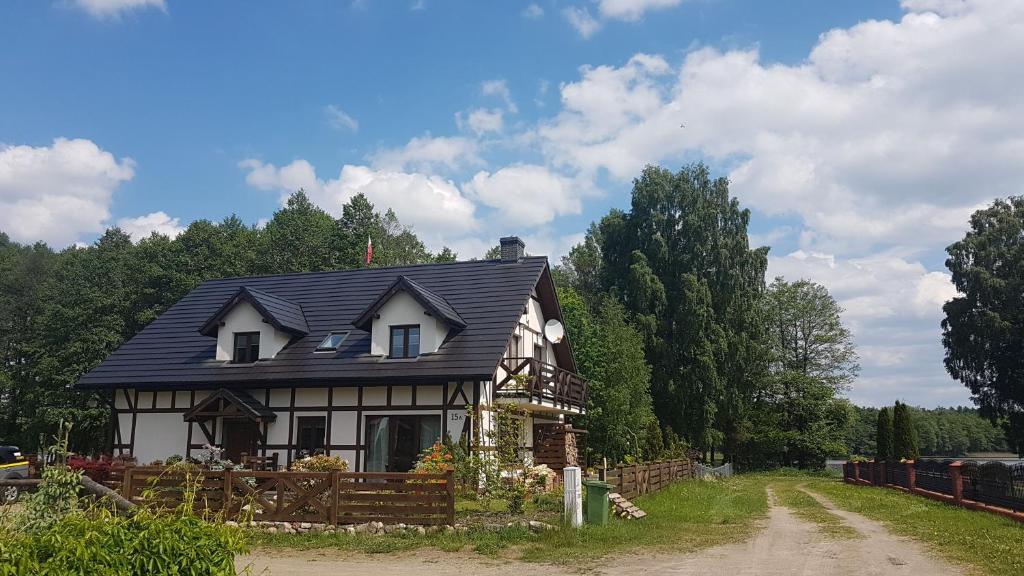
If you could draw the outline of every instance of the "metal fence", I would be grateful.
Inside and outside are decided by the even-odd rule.
[[[711,477],[719,478],[732,476],[733,472],[732,463],[727,463],[717,467],[711,467],[698,463],[694,463],[694,468],[695,476],[700,479]]]
[[[975,461],[962,464],[963,497],[972,500],[1017,511],[1024,511],[1024,464],[1008,465],[998,462],[990,462],[978,465]]]
[[[862,462],[858,466],[851,462],[844,466],[844,478],[851,483],[855,480],[855,469],[859,468],[859,483],[902,487],[941,500],[969,507],[994,507],[993,511],[1003,510],[1008,514],[1018,513],[1014,518],[1024,521],[1024,486],[1024,463],[1008,464],[996,461],[984,463],[943,460],[919,460],[912,463]],[[869,469],[875,469],[875,478],[871,479]],[[908,466],[912,466],[912,476],[908,471]]]
[[[906,466],[899,462],[887,462],[885,466],[885,476],[884,483],[892,484],[903,487],[909,487],[906,471]]]
[[[922,489],[949,495],[953,495],[953,484],[951,475],[949,469],[949,465],[953,462],[950,460],[939,461],[937,460],[922,460],[914,462],[915,480],[915,485]]]

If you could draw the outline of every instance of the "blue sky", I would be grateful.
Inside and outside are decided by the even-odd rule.
[[[665,0],[582,0],[519,2],[422,1],[190,2],[171,0],[12,1],[0,8],[0,195],[0,228],[19,241],[45,240],[57,247],[93,240],[106,226],[119,225],[139,236],[153,230],[173,234],[193,220],[237,214],[253,224],[269,217],[291,189],[302,186],[331,213],[355,192],[365,192],[379,207],[390,206],[434,248],[450,244],[464,257],[478,256],[502,234],[520,233],[532,252],[560,256],[610,207],[627,207],[631,180],[647,162],[671,167],[701,159],[733,181],[733,190],[754,213],[751,229],[757,242],[772,245],[771,274],[810,278],[827,285],[847,310],[845,318],[856,334],[864,371],[850,395],[858,403],[883,404],[898,398],[925,405],[965,403],[969,394],[942,371],[938,327],[942,302],[954,293],[943,268],[944,247],[963,234],[969,212],[997,196],[1015,193],[1022,171],[1021,104],[1009,96],[1019,92],[1024,46],[1013,30],[1024,21],[1020,5],[992,0],[815,1]]]

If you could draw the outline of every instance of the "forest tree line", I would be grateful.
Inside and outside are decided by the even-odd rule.
[[[1002,428],[981,416],[975,408],[963,407],[926,409],[912,406],[908,409],[916,431],[920,456],[944,456],[957,457],[980,452],[1007,452],[1009,448]],[[855,416],[847,429],[846,442],[848,454],[873,457],[877,455],[876,438],[879,408],[854,406]]]

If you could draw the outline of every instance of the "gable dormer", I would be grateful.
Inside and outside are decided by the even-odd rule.
[[[217,338],[216,360],[242,363],[250,363],[262,359],[271,359],[295,337],[305,336],[309,330],[301,306],[273,294],[247,287],[241,287],[204,324],[200,330],[201,334]]]
[[[451,333],[464,329],[466,324],[459,314],[444,298],[405,276],[399,276],[393,284],[376,298],[353,322],[354,327],[371,332],[370,354],[395,359],[415,358],[420,355],[435,352],[440,348]]]

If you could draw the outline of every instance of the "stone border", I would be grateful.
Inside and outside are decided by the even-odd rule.
[[[472,528],[465,524],[425,526],[421,525],[387,524],[377,521],[362,524],[344,525],[304,522],[281,522],[259,521],[244,522],[226,521],[224,525],[262,531],[273,534],[318,534],[322,533],[351,535],[362,534],[378,536],[393,534],[425,535],[442,533],[449,534],[467,534]],[[485,524],[476,529],[489,532],[497,532],[510,528],[521,528],[536,533],[558,530],[557,526],[533,520],[520,520],[504,524]]]

